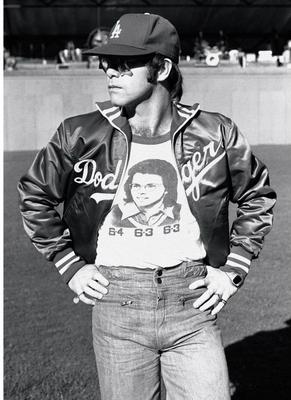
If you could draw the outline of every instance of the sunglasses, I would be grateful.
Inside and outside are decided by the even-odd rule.
[[[109,57],[100,57],[99,60],[99,69],[101,69],[106,73],[109,68],[117,71],[122,75],[126,74],[131,75],[132,75],[132,73],[131,69],[140,67],[144,66],[150,61],[152,57],[147,56],[147,57],[142,56],[136,57],[123,57],[111,56]]]

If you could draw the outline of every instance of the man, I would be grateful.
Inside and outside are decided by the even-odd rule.
[[[257,257],[272,223],[272,208],[275,202],[275,192],[270,188],[267,169],[252,153],[245,139],[231,120],[219,114],[200,111],[198,105],[186,106],[179,103],[182,93],[182,79],[178,66],[180,47],[177,32],[170,22],[159,16],[147,14],[125,14],[115,23],[106,45],[92,49],[87,53],[100,56],[100,66],[106,73],[110,102],[99,103],[96,112],[67,119],[61,125],[45,149],[39,153],[30,169],[19,183],[20,204],[26,230],[36,247],[51,261],[80,301],[93,306],[93,338],[102,400],[135,399],[150,400],[159,398],[161,374],[170,400],[202,399],[229,400],[228,374],[219,331],[216,325],[217,314],[243,283],[253,258]],[[177,202],[180,206],[179,220],[167,221],[166,225],[146,226],[142,223],[124,228],[114,223],[113,212],[124,204],[124,188],[132,165],[158,158],[172,165],[177,172]],[[229,235],[228,222],[228,200],[238,204],[237,216]],[[130,189],[146,189],[153,183],[139,180]],[[54,209],[63,201],[65,206],[62,219]],[[154,174],[145,165],[139,178]]]

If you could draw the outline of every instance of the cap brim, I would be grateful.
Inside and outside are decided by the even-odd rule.
[[[132,56],[147,55],[156,53],[152,50],[125,45],[119,44],[114,44],[110,43],[99,47],[98,46],[88,50],[83,51],[82,53],[88,55],[101,55]]]

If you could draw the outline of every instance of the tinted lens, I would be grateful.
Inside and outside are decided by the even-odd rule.
[[[128,72],[133,68],[135,68],[143,66],[150,60],[149,56],[145,57],[109,57],[105,58],[105,57],[100,58],[99,68],[104,70],[105,72],[110,68],[111,68],[121,73]]]
[[[99,69],[101,69],[105,72],[107,71],[108,67],[108,61],[104,58],[100,58],[99,61]]]
[[[126,64],[127,65],[129,69],[134,68],[145,66],[152,58],[152,55],[145,55],[147,56],[143,56],[128,58],[125,60]]]
[[[100,58],[99,68],[104,70],[105,72],[110,68],[111,68],[121,73],[124,72],[131,70],[127,67],[126,59],[122,59],[117,57],[107,58],[102,58],[104,57]]]

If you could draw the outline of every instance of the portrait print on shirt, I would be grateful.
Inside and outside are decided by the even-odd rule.
[[[173,165],[167,161],[159,159],[147,159],[134,164],[129,170],[123,187],[124,195],[122,203],[115,205],[112,209],[112,225],[120,227],[129,227],[158,226],[179,223],[181,204],[177,203],[177,188],[178,182],[177,173]]]
[[[143,268],[153,268],[171,266],[187,260],[200,259],[205,256],[205,250],[200,238],[200,230],[197,222],[190,210],[183,185],[172,150],[170,136],[164,138],[160,138],[158,142],[147,141],[135,138],[131,146],[131,150],[127,168],[121,180],[110,211],[107,215],[99,232],[96,259],[96,265],[118,266],[122,265]]]

